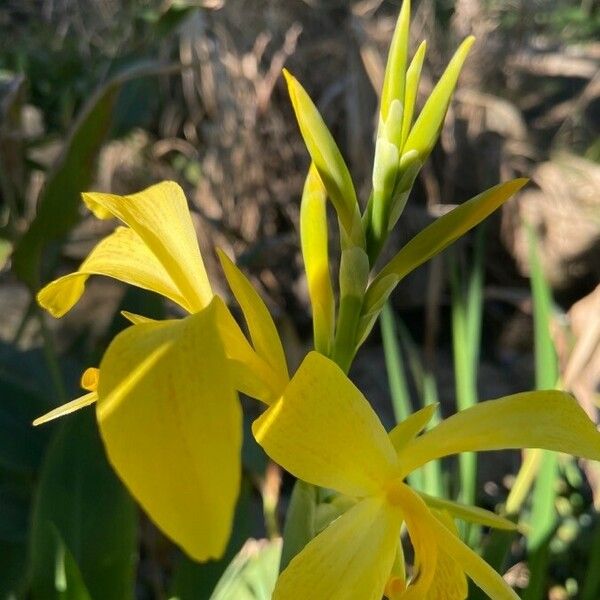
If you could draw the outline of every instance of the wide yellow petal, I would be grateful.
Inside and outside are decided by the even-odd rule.
[[[97,211],[99,207],[109,212],[133,229],[142,239],[170,276],[192,312],[199,311],[209,303],[213,295],[200,253],[186,198],[180,186],[176,182],[166,181],[150,187],[136,194],[125,196],[101,193],[89,193],[83,194],[84,201],[91,210]]]
[[[132,285],[156,292],[170,299],[190,312],[193,308],[179,290],[163,266],[136,232],[126,227],[120,227],[97,244],[75,273],[68,274],[53,281],[39,291],[37,297],[38,303],[55,317],[61,317],[75,305],[83,293],[85,284],[90,275],[102,275],[111,277]]]
[[[62,405],[35,419],[32,423],[35,426],[37,426],[66,415],[76,411],[97,401],[98,397],[97,392],[90,392],[76,399]]]
[[[519,596],[513,591],[497,572],[463,542],[439,520],[430,514],[429,519],[430,524],[434,530],[436,539],[439,546],[445,553],[453,558],[473,581],[493,600],[518,600]]]
[[[389,433],[389,438],[397,452],[401,450],[404,446],[414,439],[427,425],[430,421],[438,408],[438,404],[434,403],[426,406],[410,415],[404,420],[397,424]]]
[[[243,273],[229,258],[223,251],[217,250],[222,267],[231,290],[242,310],[254,348],[257,354],[273,368],[273,374],[277,381],[272,383],[282,391],[289,380],[288,369],[282,344],[274,322],[263,300]]]
[[[517,530],[517,525],[511,521],[492,512],[476,506],[467,505],[440,498],[434,497],[424,493],[418,492],[421,497],[430,508],[448,512],[451,515],[462,520],[477,523],[489,527],[506,530]]]
[[[378,417],[362,394],[334,362],[313,351],[306,357],[280,399],[252,424],[254,435],[270,457],[297,477],[319,486],[331,488],[351,496],[364,496],[379,492],[386,481],[395,475],[397,469],[396,454]]]
[[[464,571],[460,565],[451,555],[440,548],[433,583],[426,596],[426,600],[465,600],[468,595],[468,584]],[[458,536],[458,531],[452,519],[446,512],[440,511],[435,511],[434,515],[441,522],[455,535]]]
[[[309,543],[291,562],[281,575],[274,590],[273,600],[380,600],[395,557],[400,532],[401,512],[390,508],[380,496],[362,500],[335,521]]]
[[[101,363],[97,411],[99,426],[110,462],[129,490],[160,529],[196,560],[221,557],[230,535],[232,517],[239,489],[242,430],[241,409],[232,384],[231,366],[226,357],[216,322],[216,306],[220,300],[216,298],[205,310],[184,319],[141,324],[130,327],[118,335],[110,345]]]
[[[402,473],[407,474],[434,459],[462,452],[521,448],[542,448],[600,461],[600,434],[574,398],[567,393],[556,391],[538,391],[522,393],[480,403],[449,418],[405,446],[399,453]]]

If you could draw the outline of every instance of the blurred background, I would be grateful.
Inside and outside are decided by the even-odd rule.
[[[343,151],[363,202],[369,194],[378,96],[400,0],[138,0],[3,0],[0,13],[0,598],[128,598],[135,588],[135,598],[209,598],[225,568],[247,538],[279,535],[293,482],[271,465],[249,437],[244,452],[245,480],[234,538],[224,560],[198,567],[180,555],[139,512],[106,463],[91,410],[33,430],[30,420],[77,394],[80,371],[97,363],[111,338],[126,325],[121,308],[159,318],[178,313],[151,294],[94,277],[78,306],[59,322],[41,314],[32,296],[48,280],[73,270],[115,223],[96,221],[80,204],[82,190],[132,193],[163,179],[174,179],[187,191],[204,259],[217,291],[228,296],[213,248],[223,247],[251,276],[276,318],[293,368],[311,345],[310,314],[298,238],[299,201],[308,160],[280,74],[284,65],[306,86]],[[600,6],[593,0],[414,0],[411,34],[412,52],[422,38],[429,41],[419,97],[425,99],[461,39],[471,33],[477,37],[436,149],[422,172],[388,249],[390,254],[440,214],[497,182],[518,176],[531,177],[531,183],[486,224],[407,278],[395,292],[382,337],[377,329],[358,357],[351,374],[391,428],[403,397],[414,406],[439,397],[444,415],[454,412],[461,391],[459,315],[477,315],[476,352],[468,374],[481,400],[536,387],[545,364],[596,419],[600,364]],[[544,561],[534,598],[600,598],[600,575],[591,581],[589,565],[600,560],[600,528],[594,507],[600,507],[600,469],[571,461],[551,483],[555,515],[544,539]],[[477,500],[485,508],[504,507],[522,459],[518,453],[493,453],[479,460]],[[481,551],[503,547],[496,564],[517,588],[526,588],[532,572],[528,540],[516,536],[507,542],[485,537]],[[535,325],[536,301],[530,283],[531,270],[549,300],[542,324],[551,334],[545,348]],[[260,574],[265,565],[251,560],[270,546],[257,542],[246,546],[234,569]],[[221,590],[214,598],[262,598],[255,584],[251,595]],[[455,468],[451,463],[442,472],[449,489]],[[519,505],[533,512],[535,491]],[[72,595],[60,593],[59,571]],[[248,402],[248,423],[258,409]]]

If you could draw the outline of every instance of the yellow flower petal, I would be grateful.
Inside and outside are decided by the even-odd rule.
[[[112,277],[126,283],[156,292],[172,300],[190,312],[193,308],[178,289],[168,273],[141,238],[131,228],[119,227],[111,234],[98,243],[81,265],[78,271],[61,277],[42,288],[37,295],[37,302],[55,317],[61,317],[73,307],[83,294],[85,283],[90,275],[102,275]]]
[[[280,399],[252,424],[254,435],[270,457],[296,476],[310,483],[331,488],[351,496],[364,496],[380,491],[382,486],[397,470],[396,454],[379,419],[365,398],[334,362],[315,352],[311,352],[306,357]]]
[[[437,498],[421,492],[419,494],[426,504],[431,508],[446,511],[451,515],[456,518],[494,528],[506,530],[517,530],[517,524],[492,512],[478,507],[463,504],[440,498]]]
[[[469,577],[493,600],[518,600],[518,596],[494,569],[466,545],[441,522],[430,514],[428,518],[432,527],[435,531],[435,536],[440,547],[459,564]]]
[[[595,426],[571,395],[557,391],[537,391],[517,394],[499,399],[483,402],[452,416],[405,446],[399,454],[402,473],[407,474],[434,459],[462,452],[520,448],[542,448],[600,461],[600,435]]]
[[[97,417],[109,460],[132,494],[161,530],[197,561],[220,557],[226,546],[239,487],[242,432],[241,408],[232,385],[231,366],[226,358],[216,321],[216,307],[220,301],[216,298],[205,310],[184,319],[141,324],[128,328],[114,339],[102,360],[98,394]]]
[[[291,562],[281,575],[274,590],[273,600],[305,600],[309,599],[346,600],[350,599],[365,600],[380,600],[390,573],[396,552],[400,530],[401,512],[388,507],[381,496],[362,500],[335,521],[309,543]]]
[[[434,578],[438,556],[438,547],[431,524],[433,517],[421,498],[405,484],[397,480],[388,485],[387,498],[390,503],[399,507],[402,512],[414,551],[415,561],[412,576],[405,591],[399,596],[404,600],[423,600],[431,586]]]
[[[131,311],[121,310],[121,315],[131,323],[135,325],[138,324],[156,322],[156,320],[139,314],[130,312]]]
[[[99,207],[109,212],[133,229],[142,239],[173,280],[177,289],[186,300],[190,312],[195,312],[205,307],[210,301],[213,295],[200,253],[195,232],[183,190],[175,182],[165,181],[150,187],[138,193],[127,196],[99,193],[89,193],[83,194],[84,201],[91,210],[96,212]]]
[[[399,423],[389,432],[389,438],[397,452],[401,450],[404,446],[414,439],[427,425],[437,410],[438,404],[431,404],[415,412]]]
[[[280,338],[272,318],[263,300],[243,273],[229,258],[225,253],[218,249],[217,253],[229,285],[243,313],[254,348],[258,355],[272,367],[274,377],[278,378],[272,385],[282,390],[289,380],[287,365],[284,352]]]
[[[271,365],[259,355],[251,346],[228,309],[220,298],[215,297],[213,301],[216,323],[225,354],[231,366],[231,384],[233,388],[270,405],[281,396],[282,389],[282,378],[275,374]]]
[[[76,411],[97,401],[98,397],[97,392],[90,392],[76,399],[62,405],[35,419],[32,424],[37,426],[66,415]]]
[[[426,596],[426,600],[465,600],[468,595],[468,584],[464,571],[458,562],[452,558],[452,556],[440,548],[433,583]],[[441,522],[456,536],[458,536],[458,531],[452,519],[446,512],[435,511],[435,517]]]

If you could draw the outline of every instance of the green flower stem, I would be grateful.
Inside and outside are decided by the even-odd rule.
[[[356,337],[360,315],[362,309],[363,299],[354,295],[350,295],[342,298],[340,302],[340,307],[335,339],[331,358],[346,374],[350,367],[356,351]]]

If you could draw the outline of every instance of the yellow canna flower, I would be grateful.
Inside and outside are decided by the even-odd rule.
[[[130,197],[99,193],[83,194],[84,202],[99,218],[116,217],[124,224],[96,245],[77,271],[51,282],[38,293],[37,301],[53,315],[60,318],[80,299],[89,275],[105,275],[162,294],[191,314],[183,319],[156,321],[126,313],[134,325],[116,336],[103,357],[99,370],[87,370],[81,385],[90,392],[34,421],[37,425],[95,402],[98,424],[110,462],[129,490],[158,526],[197,561],[221,556],[228,540],[239,487],[241,466],[242,416],[237,394],[239,390],[268,404],[274,402],[289,380],[283,349],[274,324],[264,303],[243,274],[223,253],[218,253],[225,275],[247,321],[250,341],[246,338],[221,299],[213,294],[201,257],[186,199],[179,185],[164,181]]]
[[[253,425],[254,436],[271,457],[297,477],[315,485],[328,488],[356,499],[356,503],[311,541],[290,563],[280,576],[273,596],[275,600],[287,600],[311,598],[379,600],[386,590],[393,600],[461,600],[465,598],[464,574],[468,575],[491,599],[499,600],[519,598],[489,565],[460,540],[444,511],[455,517],[511,529],[511,523],[488,511],[416,493],[403,482],[408,474],[431,460],[462,452],[527,447],[544,448],[600,460],[600,434],[571,395],[556,391],[523,393],[485,402],[458,413],[420,436],[435,410],[429,406],[413,414],[388,434],[365,398],[334,362],[313,351],[305,359],[280,398]],[[406,583],[394,568],[402,523],[406,525],[416,555],[412,578]],[[535,423],[535,427],[524,427],[523,423]]]

